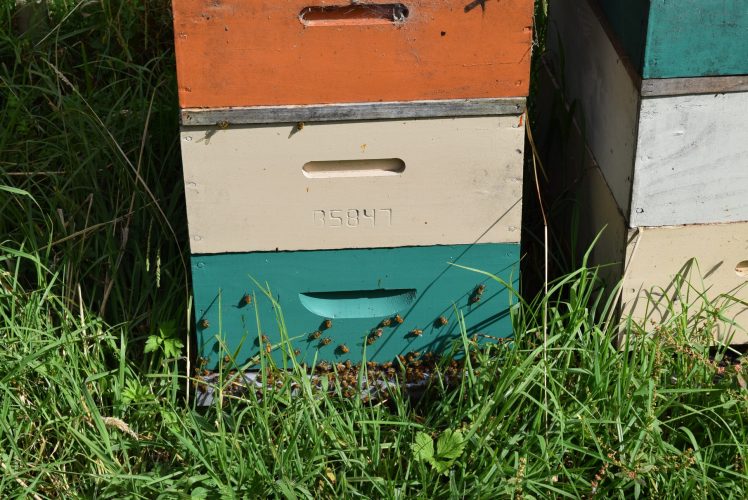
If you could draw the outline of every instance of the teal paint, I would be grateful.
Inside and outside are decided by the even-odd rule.
[[[647,24],[650,6],[650,0],[600,0],[600,6],[617,37],[620,44],[632,63],[638,69],[642,69],[647,29]]]
[[[652,0],[643,73],[643,78],[664,78],[733,75],[748,74],[748,2],[742,0]]]
[[[259,353],[258,318],[260,323],[259,331],[276,344],[282,339],[273,303],[261,290],[267,286],[281,309],[286,329],[295,349],[301,349],[300,361],[360,361],[365,345],[367,360],[386,361],[411,351],[445,351],[459,336],[459,326],[454,307],[463,312],[469,334],[482,333],[498,337],[511,336],[510,306],[514,299],[502,285],[484,275],[450,265],[455,263],[489,272],[516,286],[519,272],[519,244],[478,244],[472,245],[286,252],[267,252],[192,256],[192,267],[199,355],[209,359],[209,366],[214,367],[225,353],[221,351],[219,339],[223,341],[235,359],[244,362]],[[405,322],[383,327],[383,335],[372,345],[366,345],[366,336],[378,328],[384,319],[391,318],[398,313]],[[332,341],[328,346],[320,346],[319,340],[310,340],[309,335],[320,327],[325,319],[332,319],[332,327],[322,332],[322,338],[329,337]],[[486,290],[479,301],[471,304],[470,298],[478,284],[486,284]],[[449,324],[439,327],[435,322],[441,316],[448,318]],[[242,299],[247,294],[253,295],[253,304],[245,305]],[[272,354],[278,363],[283,359],[279,349]],[[350,349],[346,355],[337,349],[343,343]],[[408,334],[415,329],[423,330],[421,337]],[[203,319],[207,321],[207,328],[200,328]]]
[[[644,79],[739,75],[748,74],[748,3],[744,0],[597,0],[624,50]]]

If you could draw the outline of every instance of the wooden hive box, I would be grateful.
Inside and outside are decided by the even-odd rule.
[[[575,199],[572,209],[560,218],[579,217],[578,235],[574,242],[578,258],[596,240],[590,254],[591,263],[603,266],[599,271],[611,288],[621,280],[620,312],[644,323],[647,329],[665,322],[686,309],[690,317],[708,319],[693,327],[704,327],[719,341],[739,344],[748,342],[748,225],[745,208],[745,145],[730,127],[746,127],[730,106],[740,106],[746,95],[742,91],[690,94],[692,81],[638,80],[627,64],[609,26],[594,2],[557,0],[551,6],[553,32],[548,40],[558,37],[539,74],[537,108],[540,119],[536,137],[552,177],[549,186],[558,195]],[[709,85],[723,85],[735,80],[720,79],[702,83]],[[560,134],[557,123],[571,123]],[[722,109],[722,117],[710,116]],[[665,95],[655,95],[669,88]]]
[[[299,361],[361,359],[366,345],[367,359],[386,360],[412,350],[444,350],[459,337],[459,310],[471,335],[508,336],[512,330],[509,309],[513,296],[503,285],[453,263],[489,272],[513,287],[518,283],[519,269],[524,128],[523,99],[492,108],[493,115],[401,119],[310,122],[302,126],[292,123],[183,126],[181,135],[191,247],[194,292],[200,352],[215,366],[221,351],[227,348],[235,359],[245,361],[258,353],[257,334],[262,331],[275,346],[283,339],[276,314],[282,312],[290,350],[301,350]],[[385,329],[385,341],[366,344],[378,324],[399,314],[406,321]],[[329,346],[309,337],[326,318],[337,326],[324,334]],[[245,295],[252,296],[253,307],[242,307]],[[449,325],[433,326],[441,315],[448,319]],[[473,295],[481,283],[489,289],[485,294]],[[280,363],[284,352],[277,348],[273,354]],[[345,344],[348,353],[336,348]]]
[[[645,79],[683,78],[748,74],[748,7],[744,0],[599,0],[599,4],[624,50],[637,72]]]
[[[358,2],[280,0],[174,0],[174,18],[182,128],[181,134],[199,348],[213,367],[226,352],[242,363],[264,349],[263,333],[275,347],[291,339],[271,354],[277,360],[299,348],[299,361],[359,359],[386,361],[412,350],[445,350],[459,337],[461,316],[470,335],[510,336],[512,287],[518,283],[519,268],[525,97],[529,89],[533,0]],[[379,325],[398,316],[404,321],[384,328],[381,336],[368,343]],[[335,324],[316,339],[308,339],[328,318]],[[493,281],[460,265],[494,273],[501,282]]]
[[[174,0],[173,5],[180,104],[182,108],[231,107],[512,97],[527,95],[532,37],[533,0],[444,1],[410,0],[401,2],[373,1],[351,2],[347,0]]]
[[[701,78],[640,78],[636,67],[632,66],[619,40],[596,0],[556,0],[550,6],[549,63],[567,102],[575,105],[581,115],[586,140],[619,207],[631,228],[748,221],[748,143],[745,139],[745,131],[748,127],[748,76],[728,76]],[[715,2],[704,0],[705,9],[717,9],[716,4],[735,5],[739,2]],[[651,1],[652,10],[676,2]],[[614,18],[620,23],[626,21],[626,16]],[[744,17],[737,15],[735,21],[739,24]],[[680,29],[689,29],[685,20]]]

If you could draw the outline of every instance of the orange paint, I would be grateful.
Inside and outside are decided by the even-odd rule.
[[[343,8],[350,0],[173,0],[180,102],[183,108],[311,104],[526,96],[528,92],[533,0],[421,0],[381,1],[367,14],[366,4],[350,7],[350,14]]]

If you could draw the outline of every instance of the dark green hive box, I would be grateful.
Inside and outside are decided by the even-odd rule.
[[[643,79],[739,75],[748,74],[748,2],[744,0],[592,0],[600,5],[619,41]]]
[[[473,245],[285,252],[266,252],[192,256],[192,266],[199,355],[207,358],[209,367],[214,367],[225,353],[221,341],[236,362],[243,363],[259,353],[260,345],[258,330],[266,335],[274,346],[280,342],[279,311],[261,289],[267,287],[282,311],[282,317],[293,349],[300,349],[298,361],[360,361],[366,344],[366,359],[382,362],[412,351],[445,351],[461,336],[455,308],[463,313],[469,336],[477,333],[503,338],[512,334],[510,310],[515,298],[504,286],[485,275],[450,265],[455,263],[489,272],[516,287],[519,273],[519,244],[477,244]],[[366,337],[385,320],[398,314],[404,319],[403,324],[392,323],[373,344],[367,346]],[[320,340],[310,340],[309,335],[320,328],[326,319],[332,320],[332,327],[323,331]],[[485,284],[485,291],[476,303],[471,297],[479,284]],[[282,358],[281,349],[274,349],[273,356],[279,363]],[[440,315],[448,319],[448,325],[437,325]],[[253,297],[252,304],[246,305],[243,299],[247,294]],[[423,330],[421,337],[408,334],[414,329]],[[344,354],[338,347],[344,343],[350,351]],[[325,337],[332,341],[324,347],[319,343]]]

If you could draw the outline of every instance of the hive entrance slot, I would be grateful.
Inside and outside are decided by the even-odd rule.
[[[409,307],[415,302],[417,291],[413,289],[401,289],[387,290],[381,289],[379,290],[341,291],[327,292],[308,292],[299,294],[300,301],[305,308],[317,316],[325,318],[379,318],[392,315]]]
[[[409,14],[409,10],[403,3],[388,3],[386,4],[364,4],[333,6],[312,6],[302,9],[299,15],[301,22],[307,26],[320,26],[329,25],[333,26],[350,25],[390,24],[404,22]]]
[[[739,262],[736,266],[735,271],[738,277],[744,278],[748,278],[748,260],[747,260]]]
[[[306,163],[302,169],[305,176],[309,178],[365,177],[386,176],[398,175],[405,170],[405,164],[403,160],[397,158],[387,159],[349,160],[321,161],[314,161]]]

